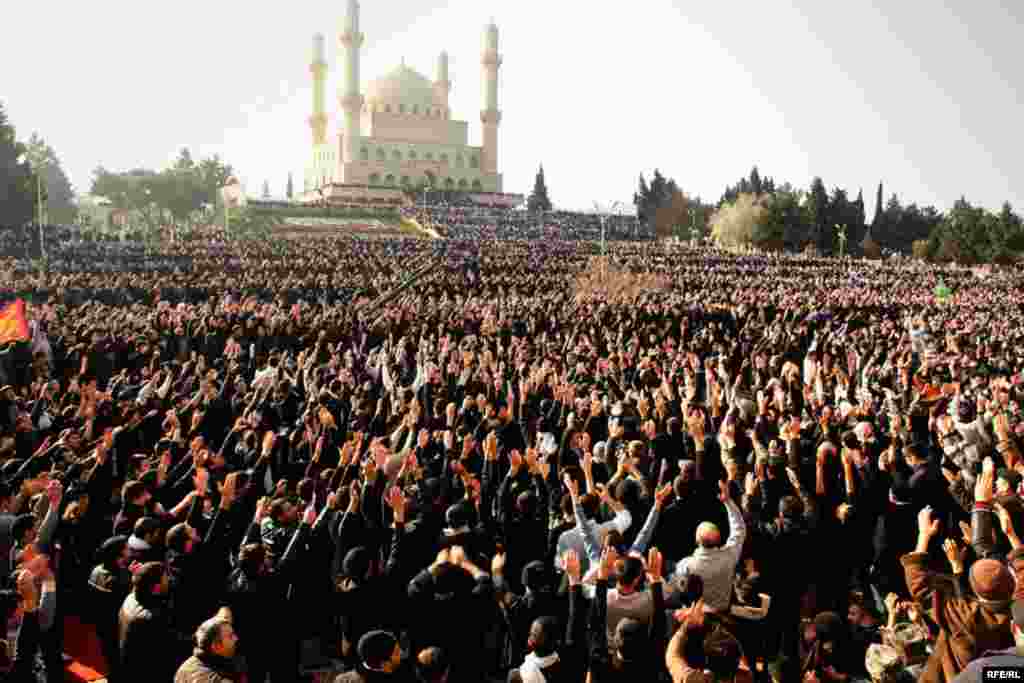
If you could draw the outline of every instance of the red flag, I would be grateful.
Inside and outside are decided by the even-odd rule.
[[[31,337],[25,314],[25,304],[23,300],[18,299],[0,308],[0,344],[4,344],[9,342],[28,341]]]

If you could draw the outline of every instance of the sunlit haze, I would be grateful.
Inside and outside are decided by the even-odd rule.
[[[815,174],[855,195],[863,188],[870,218],[878,181],[905,201],[947,208],[959,197],[996,209],[1005,199],[1024,207],[1024,167],[1020,131],[1024,105],[1013,84],[1022,82],[1018,41],[1024,27],[1022,4],[1008,0],[882,2],[815,0],[724,3],[524,1],[409,2],[362,0],[363,85],[402,61],[431,78],[439,51],[451,54],[452,116],[470,122],[470,144],[480,145],[481,29],[492,16],[500,28],[501,54],[499,163],[506,191],[528,193],[541,162],[556,206],[582,209],[596,199],[629,201],[639,175],[658,167],[690,193],[712,200],[756,163],[764,174],[805,188]],[[101,164],[112,170],[164,166],[186,145],[196,157],[218,153],[236,167],[252,195],[268,180],[273,195],[282,197],[289,170],[300,188],[310,145],[311,79],[308,68],[313,33],[328,36],[330,130],[338,128],[339,32],[346,2],[298,0],[279,3],[181,0],[171,3],[113,1],[91,2],[13,2],[4,13],[7,30],[0,44],[0,96],[22,140],[36,130],[55,148],[78,191],[88,191],[92,169]]]

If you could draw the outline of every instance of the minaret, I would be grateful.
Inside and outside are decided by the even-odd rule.
[[[481,167],[482,172],[489,175],[498,175],[498,142],[497,137],[501,114],[498,108],[498,73],[502,60],[498,50],[498,29],[493,20],[484,28],[483,46],[481,62],[483,85],[483,107],[481,113],[483,133],[482,137],[483,145]]]
[[[344,113],[344,130],[342,134],[342,162],[348,164],[358,159],[360,139],[360,122],[363,99],[360,93],[359,51],[365,36],[360,32],[359,17],[359,4],[357,0],[348,0],[347,12],[340,41],[343,48],[345,65],[345,83],[339,98],[342,112]],[[340,174],[344,183],[344,174]]]
[[[451,86],[451,82],[449,78],[449,61],[447,51],[442,51],[438,57],[436,75],[434,86],[437,97],[443,108],[442,114],[448,111],[449,104],[449,97]]]
[[[308,120],[312,131],[312,141],[315,148],[326,143],[326,135],[327,119],[325,107],[325,81],[327,66],[325,56],[325,35],[317,33],[313,38],[313,50],[310,70],[313,80],[313,91],[312,114]]]

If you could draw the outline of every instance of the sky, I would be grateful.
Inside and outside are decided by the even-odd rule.
[[[947,208],[960,197],[996,210],[1005,200],[1024,210],[1024,100],[1014,87],[1024,76],[1017,46],[1024,26],[1024,4],[1016,0],[740,0],[735,2],[523,0],[513,3],[494,0],[362,0],[362,84],[404,61],[432,79],[438,52],[449,51],[453,118],[469,121],[470,144],[480,145],[481,82],[479,58],[483,25],[493,17],[501,31],[499,164],[507,192],[529,193],[538,166],[543,163],[551,198],[559,207],[577,209],[630,201],[639,175],[658,168],[691,194],[712,201],[756,164],[762,174],[805,188],[815,175],[855,196],[862,188],[870,218],[878,182],[902,201]],[[172,2],[36,0],[15,3],[3,13],[10,27],[0,44],[0,96],[22,140],[36,130],[57,152],[77,191],[87,192],[94,169],[163,168],[186,146],[196,158],[219,154],[236,168],[251,195],[267,180],[273,195],[283,195],[289,171],[300,188],[310,145],[311,79],[308,66],[314,32],[328,35],[328,113],[337,118],[341,54],[337,38],[345,11],[346,0],[270,2],[176,0]]]

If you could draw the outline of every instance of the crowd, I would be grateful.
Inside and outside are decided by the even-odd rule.
[[[1024,602],[1015,602],[1023,520],[1021,272],[1015,268],[982,273],[919,264],[727,253],[621,240],[610,245],[611,274],[656,272],[669,286],[629,295],[576,289],[600,248],[590,241],[512,239],[463,217],[446,224],[447,241],[327,238],[210,244],[199,240],[160,246],[161,258],[190,260],[190,270],[46,272],[12,279],[4,296],[26,298],[34,338],[0,352],[0,609],[8,627],[0,664],[8,680],[63,680],[64,623],[73,616],[95,629],[114,683],[133,681],[360,681],[675,681],[974,681],[985,663],[1021,662],[1014,645],[1024,645]]]
[[[424,206],[407,206],[402,209],[402,216],[416,221],[422,226],[450,239],[480,241],[553,240],[587,241],[601,239],[603,221],[606,239],[637,240],[647,238],[635,216],[611,214],[607,215],[560,211],[537,213],[524,210],[479,205],[463,202],[431,204]]]

